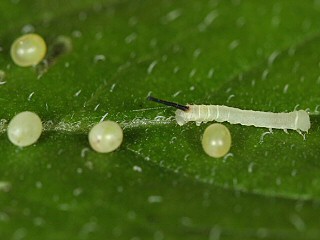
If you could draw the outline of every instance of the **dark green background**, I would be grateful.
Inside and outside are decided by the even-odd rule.
[[[320,1],[271,0],[195,1],[176,0],[146,1],[79,0],[75,1],[20,0],[2,0],[0,4],[0,69],[6,72],[5,84],[0,85],[0,183],[10,185],[9,191],[0,190],[0,239],[131,239],[175,239],[320,239],[320,122],[319,118],[320,104]],[[150,91],[154,96],[182,103],[226,105],[246,109],[279,112],[292,111],[296,108],[309,110],[311,115],[311,128],[305,139],[294,131],[284,133],[281,129],[261,137],[268,129],[225,124],[231,130],[233,145],[227,158],[213,159],[205,155],[201,147],[200,138],[207,124],[199,127],[192,123],[179,127],[173,119],[174,110],[145,100]],[[71,41],[72,51],[55,58],[45,73],[39,75],[39,68],[22,68],[14,65],[9,54],[11,43],[30,27],[45,38],[52,52],[60,35]],[[5,131],[8,122],[16,113],[27,110],[37,112],[45,123],[45,131],[36,144],[22,149],[10,144]],[[89,148],[87,134],[91,126],[99,121],[107,113],[107,118],[121,123],[124,129],[124,141],[119,150],[109,154],[98,154]],[[96,60],[103,55],[104,60]]]

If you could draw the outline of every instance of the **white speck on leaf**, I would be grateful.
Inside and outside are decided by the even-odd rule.
[[[24,239],[27,235],[27,230],[24,228],[20,228],[16,230],[13,234],[12,239],[15,240],[20,240]]]
[[[177,18],[181,16],[182,12],[180,9],[176,9],[172,11],[171,11],[168,13],[163,17],[162,16],[161,22],[164,24],[168,24],[168,23],[173,21],[177,19]]]
[[[182,217],[180,220],[182,225],[187,226],[191,226],[192,224],[192,219],[188,217]]]
[[[287,84],[284,86],[283,93],[286,94],[287,93],[289,86],[289,84]]]
[[[230,86],[228,89],[227,87],[226,93],[230,93],[232,90],[232,88]]]
[[[270,56],[268,58],[268,65],[271,66],[279,55],[280,53],[280,52],[276,50],[277,51],[272,52]]]
[[[212,10],[214,11],[209,12],[204,19],[198,26],[198,30],[201,32],[205,31],[206,30],[208,26],[210,26],[213,22],[219,15],[217,11],[216,10]]]
[[[5,192],[9,192],[11,190],[11,186],[12,186],[10,182],[4,181],[0,181],[0,191]]]
[[[90,161],[86,161],[84,165],[90,170],[93,170],[94,166],[92,162]]]
[[[43,185],[42,186],[42,182],[38,181],[36,183],[36,188],[41,189]]]
[[[291,46],[288,50],[288,55],[292,57],[292,55],[293,57],[296,51],[296,48],[292,47]]]
[[[251,173],[253,172],[253,167],[255,164],[256,163],[252,162],[248,165],[248,172]]]
[[[34,26],[30,24],[27,24],[23,26],[21,32],[23,34],[31,33],[35,32],[35,27]]]
[[[234,156],[232,152],[231,154],[230,152],[224,156],[223,161],[224,163],[229,157],[233,157]]]
[[[236,25],[240,28],[244,26],[246,22],[245,18],[243,17],[239,17],[236,21]]]
[[[132,33],[126,37],[125,40],[126,43],[129,44],[136,40],[137,37],[137,33]]]
[[[148,202],[151,203],[158,203],[162,202],[162,197],[160,196],[154,195],[152,195],[148,197]]]
[[[104,114],[101,119],[100,122],[104,121],[108,114],[108,112]]]
[[[95,35],[95,39],[97,40],[101,40],[103,37],[103,33],[101,32],[97,32]]]
[[[164,116],[157,116],[153,119],[156,121],[162,121],[166,119],[166,117]]]
[[[72,35],[74,38],[78,38],[82,37],[82,32],[78,30],[74,30],[72,33]]]
[[[105,61],[106,59],[106,57],[104,55],[100,54],[99,55],[95,55],[94,58],[94,63],[96,63],[100,61]]]
[[[77,188],[73,190],[73,194],[74,196],[78,196],[83,192],[82,188]]]
[[[6,73],[5,75],[5,72],[2,70],[0,70],[0,85],[3,85],[7,82],[5,81],[4,81]]]
[[[214,69],[212,68],[211,68],[208,73],[207,77],[209,78],[213,78],[212,77],[214,73]]]
[[[157,39],[153,38],[153,40],[152,38],[149,44],[150,46],[151,47],[153,48],[156,47],[157,43]]]
[[[151,63],[148,67],[147,72],[149,74],[151,74],[154,68],[158,62],[156,60],[152,62]]]
[[[175,137],[172,137],[169,143],[172,144],[174,144],[177,139],[177,137],[173,136]]]
[[[172,97],[176,97],[183,91],[178,91],[176,92],[172,95]]]
[[[113,83],[111,86],[109,91],[112,92],[113,92],[116,85],[116,83]]]
[[[59,210],[66,211],[70,210],[70,205],[66,203],[63,203],[59,205],[58,208]]]
[[[294,214],[290,216],[290,221],[297,230],[302,232],[302,230],[303,232],[306,228],[305,224],[301,217],[296,214]]]
[[[211,228],[209,235],[209,240],[220,240],[221,232],[221,230],[219,226],[214,226],[216,227]]]
[[[142,168],[136,165],[134,167],[133,165],[133,170],[138,172],[142,172]]]
[[[45,224],[45,220],[43,218],[39,217],[35,217],[33,220],[33,224],[36,226],[43,226]]]
[[[176,74],[180,69],[177,65],[173,70],[173,73]]]
[[[231,99],[235,97],[234,93],[233,95],[232,93],[228,98],[226,102],[229,103]]]
[[[82,168],[77,168],[76,171],[78,174],[82,174],[83,171]]]
[[[81,152],[81,157],[84,158],[86,154],[90,149],[86,147],[82,149]]]
[[[265,132],[261,135],[259,143],[261,144],[262,142],[263,144],[264,138],[267,134],[272,134],[272,132],[268,131],[269,132]]]
[[[195,74],[197,70],[196,69],[192,69],[190,73],[189,74],[189,78],[192,78]]]
[[[30,93],[28,97],[28,101],[31,101],[32,97],[33,96],[35,92],[31,92],[33,93]]]
[[[166,62],[168,60],[168,56],[167,55],[163,55],[161,58],[162,63],[163,62]]]
[[[78,90],[74,95],[74,97],[78,97],[80,94],[82,90],[83,89]]]
[[[131,16],[133,17],[130,17],[128,21],[128,25],[132,27],[133,26],[135,26],[138,22],[138,20],[135,16]]]
[[[279,187],[281,185],[282,181],[280,177],[279,176],[276,180],[276,183]]]
[[[273,16],[271,22],[272,26],[276,28],[280,25],[281,20],[279,16]]]
[[[229,46],[229,50],[233,50],[238,47],[240,42],[238,41],[240,40],[235,40],[231,42]]]
[[[94,109],[95,112],[98,108],[99,108],[100,104],[97,104]]]
[[[262,78],[261,76],[262,80],[265,80],[267,77],[269,73],[269,70],[267,69],[265,69],[262,74]]]
[[[199,48],[195,49],[195,51],[193,52],[193,56],[195,59],[198,58],[202,51],[200,48]]]

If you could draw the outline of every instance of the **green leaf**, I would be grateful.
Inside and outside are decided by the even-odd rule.
[[[91,1],[87,0],[69,1],[14,1],[4,0],[0,4],[2,10],[0,37],[1,54],[0,65],[5,74],[0,87],[0,164],[0,239],[7,239],[260,239],[319,239],[320,187],[319,141],[320,131],[320,70],[318,50],[320,46],[319,1],[166,1]],[[311,128],[305,139],[294,131],[273,130],[273,134],[265,134],[268,129],[225,124],[231,131],[233,144],[229,155],[221,159],[211,159],[202,150],[200,139],[207,123],[198,127],[192,123],[179,127],[173,118],[174,110],[145,100],[150,92],[157,97],[182,103],[226,105],[244,109],[278,112],[309,109],[311,117]],[[10,45],[24,30],[33,29],[44,37],[49,45],[48,66],[42,64],[36,68],[22,68],[14,65],[10,58]],[[17,113],[26,110],[37,112],[44,122],[45,130],[38,142],[31,147],[19,148],[10,143],[5,132],[8,121]],[[91,127],[104,117],[119,122],[124,129],[124,142],[118,151],[108,154],[99,154],[89,148],[87,134]],[[70,51],[55,52],[61,44]]]

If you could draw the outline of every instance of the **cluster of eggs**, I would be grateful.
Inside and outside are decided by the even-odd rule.
[[[28,146],[34,144],[40,138],[43,128],[42,122],[40,118],[36,113],[28,111],[20,113],[13,117],[8,126],[7,133],[9,140],[15,145],[22,147]],[[47,51],[47,47],[45,41],[40,35],[32,33],[33,34],[26,34],[16,39],[11,46],[11,52],[10,50],[11,57],[14,63],[19,66],[24,67],[34,66],[40,63],[45,57]],[[97,124],[90,130],[88,138],[90,146],[97,152],[105,153],[113,151],[121,145],[123,138],[123,131],[118,123],[111,121],[104,121]]]
[[[34,144],[40,138],[43,128],[42,122],[40,118],[35,112],[25,111],[20,113],[13,117],[8,126],[7,130],[7,134],[10,141],[15,145],[22,147],[28,146]],[[104,121],[97,124],[90,130],[88,138],[90,146],[96,151],[103,153],[111,152],[118,148],[121,144],[123,139],[123,133],[122,129],[118,123],[111,121]]]

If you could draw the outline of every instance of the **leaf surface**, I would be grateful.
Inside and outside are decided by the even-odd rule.
[[[320,192],[319,137],[320,73],[318,51],[320,45],[319,16],[320,6],[317,1],[267,1],[164,1],[69,1],[6,1],[0,3],[1,9],[7,9],[1,17],[4,27],[0,30],[1,66],[6,75],[0,88],[1,115],[0,156],[1,167],[0,174],[0,237],[4,239],[103,239],[174,239],[318,239],[320,235],[318,217]],[[145,100],[149,92],[157,97],[182,103],[225,105],[245,109],[279,112],[308,109],[311,115],[311,128],[305,139],[294,131],[284,132],[276,129],[269,135],[267,129],[225,124],[231,131],[233,144],[229,155],[221,159],[212,159],[204,154],[199,140],[207,124],[198,127],[192,123],[179,127],[173,118],[174,110]],[[71,52],[50,58],[48,67],[22,68],[14,65],[10,58],[10,45],[22,32],[33,29],[47,40],[51,57],[60,36],[72,44]],[[34,145],[23,149],[13,146],[7,138],[5,131],[8,122],[16,113],[26,110],[37,112],[44,122],[45,130],[39,141]],[[87,134],[92,125],[104,118],[119,122],[124,128],[124,142],[119,150],[109,154],[98,154],[89,148]]]

